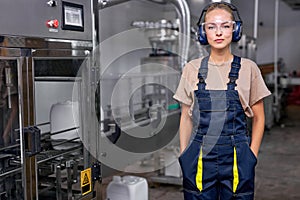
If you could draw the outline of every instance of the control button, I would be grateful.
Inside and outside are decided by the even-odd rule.
[[[48,6],[53,7],[57,6],[57,1],[51,0],[47,2]]]
[[[47,27],[50,28],[58,28],[59,26],[59,21],[56,19],[52,20],[48,20],[46,23]]]

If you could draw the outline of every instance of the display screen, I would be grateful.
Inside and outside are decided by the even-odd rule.
[[[67,6],[65,8],[65,23],[66,25],[81,26],[81,27],[83,26],[82,17],[82,9],[78,8],[75,8]]]
[[[63,2],[63,24],[62,29],[66,30],[83,31],[84,29],[84,21],[83,6],[81,5],[67,2]]]

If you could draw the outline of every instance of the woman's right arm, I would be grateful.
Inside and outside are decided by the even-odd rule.
[[[181,106],[181,110],[180,127],[179,133],[180,135],[180,153],[182,153],[188,145],[189,143],[192,131],[192,120],[190,114],[189,116],[189,112],[190,106],[185,104],[182,104]]]

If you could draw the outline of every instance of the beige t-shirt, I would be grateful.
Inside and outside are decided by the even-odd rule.
[[[244,109],[247,116],[252,118],[253,114],[251,107],[253,105],[260,100],[267,96],[271,94],[266,86],[259,69],[256,64],[252,61],[243,57],[241,60],[241,67],[239,73],[239,77],[236,82],[237,86],[236,88],[238,91],[241,103]],[[198,77],[198,71],[201,64],[202,57],[191,61],[184,66],[182,74],[176,93],[172,97],[182,103],[190,106],[190,110],[189,115],[192,116],[192,112],[194,103],[194,90],[198,90],[197,83],[199,82]],[[231,68],[231,62],[226,62],[221,65],[217,65],[208,61],[208,72],[206,80],[206,89],[211,90],[226,90],[229,80],[228,76]]]

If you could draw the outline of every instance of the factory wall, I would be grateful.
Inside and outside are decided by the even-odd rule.
[[[100,17],[100,40],[103,41],[111,37],[116,34],[122,33],[127,30],[132,29],[131,23],[135,20],[143,20],[154,21],[162,19],[173,19],[177,17],[176,13],[172,5],[160,5],[145,1],[130,1],[130,2],[104,9],[99,11]],[[281,70],[289,73],[300,68],[298,52],[300,52],[300,39],[296,33],[300,33],[300,19],[300,11],[293,10],[283,2],[279,1],[279,33],[278,54],[279,58],[283,58],[286,68]],[[257,50],[256,62],[259,64],[274,63],[274,20],[275,0],[260,0],[259,4]],[[254,18],[254,0],[245,1],[234,0],[230,1],[239,9],[241,17],[243,21],[244,32],[246,35],[253,36]],[[149,50],[144,49],[134,53],[133,58],[129,56],[117,61],[123,65],[118,66],[118,70],[127,70],[126,67],[139,64],[141,57],[148,56]],[[204,5],[208,4],[210,1],[207,0],[203,1],[187,0],[187,2],[190,6],[191,14],[191,24],[194,28],[198,18]],[[141,36],[141,39],[134,42],[141,42],[144,44],[149,44],[146,35]],[[116,46],[106,50],[113,54],[117,48],[121,46]],[[130,41],[126,45],[131,45]],[[145,36],[145,40],[142,39]]]
[[[300,11],[293,10],[285,3],[279,0],[279,31],[278,35],[279,39],[278,44],[278,54],[279,58],[283,58],[285,65],[285,69],[281,70],[289,73],[295,70],[299,71],[300,67],[299,59],[300,45],[300,39],[297,33],[300,33]],[[259,3],[258,29],[257,48],[257,63],[259,64],[274,63],[274,38],[275,0],[260,0]],[[254,0],[248,1],[242,1],[234,0],[231,2],[239,8],[241,16],[244,22],[244,33],[253,36],[254,8]]]

